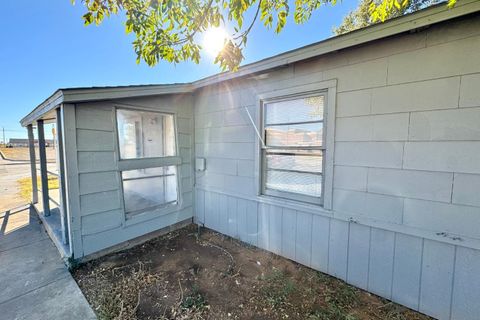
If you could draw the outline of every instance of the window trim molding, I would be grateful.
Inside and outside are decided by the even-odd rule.
[[[257,103],[257,120],[257,127],[261,129],[260,131],[264,136],[264,130],[263,107],[264,103],[273,100],[278,101],[284,99],[290,99],[296,96],[301,97],[318,94],[325,93],[326,103],[324,111],[323,130],[325,144],[324,149],[323,166],[324,170],[323,175],[323,204],[313,204],[326,210],[332,210],[333,180],[334,154],[335,119],[336,113],[336,103],[337,79],[323,81],[302,85],[292,87],[280,90],[274,90],[258,94],[256,99]],[[266,197],[271,197],[263,192],[264,185],[263,154],[263,142],[256,138],[255,173],[257,196]],[[288,198],[287,200],[295,201],[302,203],[312,204],[313,203],[309,202]]]
[[[181,167],[182,161],[180,154],[178,127],[178,116],[176,111],[159,108],[158,109],[141,106],[129,105],[118,103],[113,103],[112,107],[114,126],[115,151],[116,155],[115,159],[117,164],[117,178],[119,182],[119,189],[121,197],[121,209],[123,213],[123,226],[147,220],[177,211],[183,207],[183,197]],[[149,112],[172,115],[174,123],[175,156],[157,157],[122,159],[120,153],[118,122],[117,111],[119,109],[142,112]],[[176,167],[177,175],[177,204],[164,204],[129,212],[125,211],[125,201],[122,174],[122,171],[168,166],[172,165]]]

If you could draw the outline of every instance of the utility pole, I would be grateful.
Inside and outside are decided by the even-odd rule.
[[[5,135],[5,129],[6,128],[2,127],[3,135],[3,146],[5,147],[6,146]]]

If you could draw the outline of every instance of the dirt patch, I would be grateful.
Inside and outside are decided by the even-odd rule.
[[[428,317],[348,285],[344,282],[286,259],[206,229],[202,229],[199,236],[196,227],[191,226],[125,251],[109,255],[77,267],[72,274],[100,319],[294,319],[327,320],[384,319],[401,320],[405,319],[426,320]]]
[[[29,148],[27,147],[23,147],[7,148],[1,147],[0,150],[4,155],[7,160],[20,161],[30,161],[29,152]],[[49,161],[54,161],[56,158],[56,152],[55,148],[51,147],[47,147],[46,149],[45,147],[47,159]],[[38,148],[35,148],[36,156],[37,162],[39,158]]]

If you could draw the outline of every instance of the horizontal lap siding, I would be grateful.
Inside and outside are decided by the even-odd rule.
[[[77,105],[76,112],[77,133],[76,131],[79,171],[80,210],[82,225],[82,234],[86,235],[111,229],[120,226],[123,220],[122,215],[121,184],[116,167],[117,162],[114,143],[115,137],[114,113],[112,111],[112,105],[105,103]]]
[[[321,271],[328,273],[355,285],[412,308],[443,319],[476,319],[479,311],[477,302],[473,297],[478,295],[478,282],[471,266],[477,266],[480,260],[480,251],[461,247],[463,238],[479,239],[480,207],[477,190],[480,186],[480,62],[475,55],[480,49],[480,20],[477,15],[440,26],[434,26],[420,32],[398,36],[291,65],[261,77],[238,80],[204,88],[198,91],[195,98],[195,157],[206,157],[206,171],[196,173],[197,222],[246,242],[253,243],[244,233],[253,234],[258,246]],[[259,181],[255,162],[257,157],[256,136],[245,108],[257,122],[257,94],[289,88],[334,78],[338,79],[335,133],[333,209],[330,216],[322,216],[293,205],[286,205],[256,197]]]
[[[77,143],[79,174],[81,229],[84,256],[142,235],[168,226],[192,217],[194,200],[193,189],[193,170],[192,166],[193,148],[193,120],[192,101],[190,97],[151,97],[119,100],[113,103],[100,103],[78,104],[76,108]],[[155,215],[145,220],[140,219],[135,223],[136,217],[126,220],[123,208],[123,204],[120,173],[118,169],[117,150],[115,132],[115,117],[112,107],[118,105],[124,107],[133,106],[149,109],[160,109],[165,112],[175,112],[177,116],[177,141],[182,164],[179,168],[181,197],[181,206],[177,211],[166,214]]]

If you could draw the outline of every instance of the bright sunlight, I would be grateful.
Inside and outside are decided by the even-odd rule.
[[[217,28],[211,27],[204,32],[203,43],[203,49],[209,54],[213,56],[217,56],[219,52],[223,49],[225,44],[225,40],[229,38],[228,34],[223,28],[219,27]]]

